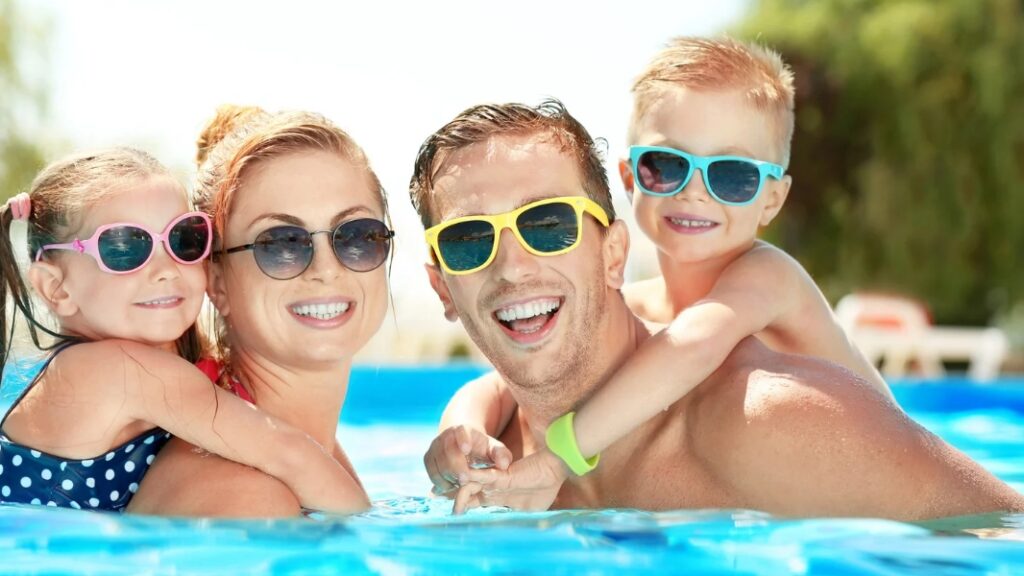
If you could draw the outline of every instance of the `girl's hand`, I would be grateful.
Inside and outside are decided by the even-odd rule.
[[[502,471],[507,470],[512,461],[512,454],[502,442],[475,428],[459,425],[445,430],[435,438],[424,457],[424,464],[433,486],[432,491],[436,495],[449,495],[460,486],[458,479],[463,474],[479,468],[494,468]]]
[[[546,510],[552,505],[562,485],[571,472],[561,459],[546,448],[512,464],[506,472],[495,469],[469,470],[459,476],[460,487],[455,499],[453,514],[461,514],[472,508],[486,505],[491,506],[505,506],[518,510],[537,511]]]

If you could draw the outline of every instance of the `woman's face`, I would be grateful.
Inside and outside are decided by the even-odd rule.
[[[278,366],[304,368],[333,365],[356,354],[379,328],[386,310],[387,294],[385,265],[368,272],[354,272],[340,263],[331,246],[331,233],[313,235],[313,257],[307,269],[295,278],[284,280],[272,279],[258,268],[252,249],[225,255],[211,267],[209,295],[228,323],[228,335],[235,351],[268,359]],[[337,154],[318,150],[306,150],[263,161],[248,171],[225,219],[224,249],[253,243],[259,233],[276,226],[297,226],[308,231],[329,230],[346,221],[362,218],[384,219],[381,203],[365,172]]]

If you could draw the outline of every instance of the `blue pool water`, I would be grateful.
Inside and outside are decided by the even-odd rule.
[[[866,519],[776,519],[760,512],[724,510],[660,512],[614,511],[515,513],[499,510],[476,511],[462,518],[450,517],[450,501],[426,497],[430,485],[420,463],[444,403],[458,385],[481,372],[478,366],[450,366],[433,368],[356,368],[338,434],[375,502],[374,510],[361,516],[265,521],[181,520],[21,506],[0,506],[0,574],[94,573],[99,574],[453,574],[490,572],[504,574],[619,574],[659,572],[698,574],[907,574],[937,575],[1024,574],[1024,515],[996,515],[948,520],[920,525]],[[1024,490],[1024,378],[977,386],[955,378],[936,382],[895,383],[893,388],[899,402],[914,418],[974,458],[1018,490]],[[0,388],[0,406],[10,402],[16,383]]]

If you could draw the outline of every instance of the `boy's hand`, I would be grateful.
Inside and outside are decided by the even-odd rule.
[[[504,471],[508,469],[512,461],[512,454],[502,442],[475,428],[459,425],[445,430],[435,438],[424,457],[424,464],[433,486],[432,491],[435,495],[449,495],[460,486],[459,477],[475,469],[486,468],[493,468]]]
[[[472,508],[482,506],[506,506],[517,510],[536,511],[546,510],[552,505],[562,485],[571,473],[562,460],[546,448],[512,464],[506,472],[493,469],[470,470],[459,476],[460,487],[455,499],[453,514],[459,515]]]

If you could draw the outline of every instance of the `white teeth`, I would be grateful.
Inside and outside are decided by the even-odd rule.
[[[705,220],[699,220],[685,219],[670,217],[670,220],[673,224],[684,227],[701,228],[708,228],[714,226],[716,223]]]
[[[174,302],[178,300],[178,297],[169,297],[165,298],[158,299],[142,302],[139,304],[146,306],[153,306],[169,304]]]
[[[522,304],[518,304],[501,309],[496,312],[496,317],[503,322],[508,322],[530,318],[549,313],[559,308],[559,299],[547,299],[537,300]]]
[[[339,316],[347,311],[351,304],[347,302],[341,302],[337,303],[304,305],[291,307],[291,309],[296,315],[310,317],[322,320],[328,320]]]

